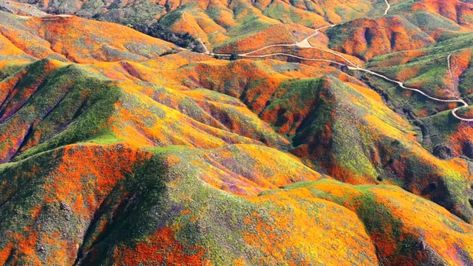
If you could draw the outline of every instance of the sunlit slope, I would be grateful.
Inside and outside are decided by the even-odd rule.
[[[118,62],[103,62],[80,66],[52,60],[40,61],[13,72],[3,80],[2,131],[14,133],[12,138],[7,133],[1,148],[2,161],[17,160],[67,144],[88,141],[99,143],[126,143],[138,148],[177,145],[201,148],[217,148],[229,144],[255,144],[290,151],[303,159],[310,167],[344,181],[355,183],[369,183],[386,182],[400,185],[413,192],[432,199],[467,220],[471,219],[468,163],[463,160],[441,161],[420,145],[414,128],[405,119],[388,108],[380,97],[363,83],[324,63],[309,66],[275,61],[257,62],[242,60],[235,62],[221,61],[186,52],[138,62],[130,61],[126,55]],[[314,80],[294,81],[290,79],[309,77]],[[221,187],[225,181],[208,181]],[[319,72],[318,77],[312,76],[315,71]]]
[[[361,17],[382,10],[384,4],[374,4],[369,1],[303,1],[256,1],[240,0],[228,2],[214,1],[209,4],[205,3],[189,3],[183,2],[172,4],[170,12],[160,18],[158,24],[179,33],[188,33],[195,38],[201,39],[209,47],[219,47],[225,44],[231,44],[247,38],[252,39],[252,35],[275,26],[290,25],[296,24],[310,28],[315,28],[334,23],[339,23]],[[279,33],[272,36],[282,43],[284,39],[278,39]]]
[[[437,205],[392,186],[353,186],[325,179],[315,182],[300,183],[254,196],[242,198],[209,186],[196,176],[193,166],[201,163],[187,158],[195,152],[184,147],[179,147],[142,151],[123,145],[72,145],[1,167],[1,173],[8,176],[0,184],[3,214],[8,215],[9,219],[2,219],[0,230],[7,237],[0,240],[0,260],[14,263],[77,264],[81,265],[126,263],[131,265],[168,263],[209,264],[271,264],[280,262],[302,264],[324,263],[377,265],[381,262],[393,265],[413,262],[431,264],[441,263],[450,265],[471,264],[472,249],[471,236],[473,228]],[[272,171],[284,166],[276,165]]]
[[[445,161],[438,158],[422,146],[421,132],[418,128],[410,124],[406,117],[391,110],[379,95],[365,84],[333,68],[324,67],[317,78],[292,80],[285,75],[303,78],[302,74],[318,69],[316,65],[300,67],[292,63],[280,65],[274,61],[273,68],[255,68],[272,62],[251,64],[246,61],[239,61],[235,63],[228,63],[229,71],[223,71],[226,66],[203,63],[180,69],[196,76],[197,84],[191,83],[195,87],[204,86],[239,98],[265,121],[270,123],[281,135],[287,136],[291,143],[291,152],[297,155],[314,168],[344,181],[355,183],[385,183],[397,184],[415,193],[431,199],[445,206],[467,220],[471,219],[472,207],[469,201],[471,194],[470,182],[471,178],[468,161],[459,158]],[[445,117],[451,119],[452,131],[457,127],[468,128],[445,113]],[[468,131],[462,130],[465,139]],[[192,68],[198,69],[193,73]]]
[[[431,152],[422,146],[421,132],[406,119],[386,106],[382,98],[365,84],[325,64],[309,66],[275,61],[259,61],[241,60],[234,62],[210,60],[206,57],[194,58],[194,63],[189,64],[178,55],[168,57],[175,62],[182,62],[174,68],[170,67],[166,58],[142,63],[141,69],[137,63],[135,69],[142,79],[159,84],[179,88],[180,93],[195,97],[205,88],[232,96],[240,100],[261,119],[272,126],[278,136],[288,138],[283,142],[278,143],[265,141],[266,145],[275,145],[290,150],[316,169],[342,180],[354,183],[373,183],[384,182],[401,185],[408,190],[438,202],[465,219],[470,221],[472,210],[469,201],[471,194],[469,184],[471,180],[468,162],[462,159],[445,161],[433,156]],[[155,71],[162,65],[163,76],[175,78],[172,83],[154,75],[146,74],[151,68]],[[221,121],[227,124],[239,125],[238,119],[228,119]],[[452,125],[452,131],[457,127],[466,127],[454,120],[448,123]],[[233,131],[241,135],[243,131],[242,127],[232,126]],[[162,95],[154,98],[177,105]],[[273,134],[263,133],[266,139]],[[450,114],[444,113],[447,118],[453,119]],[[305,80],[296,81],[292,78],[301,78]],[[318,77],[312,76],[317,71]],[[215,110],[220,105],[213,105]]]
[[[470,255],[472,251],[471,225],[464,226],[460,220],[443,209],[422,198],[415,197],[401,189],[393,186],[352,186],[329,180],[321,180],[316,182],[302,183],[288,187],[281,191],[270,192],[267,196],[274,200],[290,198],[296,201],[303,201],[312,197],[324,199],[341,205],[355,212],[363,223],[376,248],[379,261],[388,265],[412,265],[424,264],[467,265],[472,263]]]
[[[24,264],[131,265],[180,264],[320,264],[339,265],[472,264],[472,241],[473,195],[468,143],[471,138],[471,126],[454,119],[446,106],[432,107],[422,120],[425,126],[447,133],[431,134],[452,144],[450,158],[439,156],[426,141],[425,134],[416,118],[403,111],[397,101],[416,101],[415,112],[426,102],[390,84],[329,62],[288,62],[288,58],[254,60],[250,59],[224,60],[176,48],[173,44],[147,36],[122,26],[72,17],[54,16],[39,18],[5,15],[0,21],[0,93],[0,235],[0,264]],[[230,5],[248,5],[240,12],[254,11],[271,25],[258,32],[257,46],[285,27],[280,37],[288,41],[310,30],[301,25],[282,26],[267,14],[271,5],[291,6],[306,11],[307,7],[278,1],[249,3],[238,1]],[[455,42],[428,46],[433,55],[458,44],[450,59],[462,68],[451,68],[460,85],[453,92],[468,96],[468,83],[460,78],[472,56],[464,46],[470,42],[460,35]],[[398,67],[399,53],[374,57],[367,67],[393,77],[389,70]],[[207,2],[181,7],[168,1],[168,9],[198,16]],[[313,48],[294,51],[309,56],[330,56],[331,61],[344,58]],[[428,55],[417,49],[408,57],[417,65]],[[246,48],[244,38],[234,43],[227,43],[221,49]],[[320,35],[321,47],[326,48],[330,38]],[[387,17],[389,27],[399,22]],[[363,60],[346,56],[361,66]],[[469,116],[472,111],[466,108],[460,114]],[[422,33],[416,30],[404,35]]]
[[[473,88],[471,82],[472,72],[471,63],[472,59],[471,34],[466,34],[420,49],[409,51],[392,53],[376,57],[370,61],[369,66],[373,70],[404,82],[408,86],[418,89],[440,99],[463,99],[471,103]],[[464,156],[472,158],[470,150],[471,136],[471,126],[466,123],[458,123],[447,110],[456,107],[456,104],[441,103],[427,99],[414,93],[403,90],[377,79],[371,79],[371,84],[378,87],[382,87],[385,95],[397,110],[404,110],[422,130],[422,144],[442,158],[450,158],[456,156]],[[460,114],[466,118],[472,117],[468,108],[462,108]]]
[[[424,0],[420,1],[338,1],[290,1],[286,0],[262,1],[239,0],[235,1],[156,1],[98,2],[94,0],[83,0],[57,1],[41,1],[34,3],[35,8],[54,14],[70,14],[129,25],[146,33],[164,38],[183,45],[191,43],[195,49],[201,50],[199,43],[201,41],[211,48],[217,48],[247,39],[254,39],[253,35],[276,26],[289,26],[285,34],[289,34],[294,30],[299,34],[304,32],[300,27],[312,29],[331,24],[341,24],[347,37],[346,42],[335,40],[334,47],[365,57],[371,57],[371,54],[415,47],[432,41],[431,38],[437,40],[471,28],[472,18],[471,3],[457,0],[441,1]],[[273,38],[280,42],[284,42],[284,35],[274,34]],[[384,26],[385,30],[374,27],[373,23]],[[414,36],[414,42],[410,43],[407,36]],[[364,35],[359,33],[362,28],[367,31]],[[352,41],[358,42],[353,47],[349,47]],[[16,11],[10,9],[11,4],[6,5],[6,10]]]
[[[288,146],[288,141],[260,119],[239,101],[215,92],[204,90],[198,90],[191,94],[177,90],[145,86],[139,82],[125,81],[115,82],[83,66],[63,64],[56,61],[43,60],[28,66],[3,81],[1,130],[12,135],[2,134],[6,140],[2,143],[1,158],[4,163],[16,156],[21,157],[67,144],[101,137],[106,141],[125,141],[137,147],[175,145],[186,145],[198,147],[217,147],[227,143],[242,143],[265,144],[276,147]]]
[[[116,61],[125,59],[134,60],[142,60],[155,57],[172,50],[175,46],[164,41],[145,35],[123,26],[117,24],[100,22],[73,17],[50,16],[42,17],[19,17],[0,11],[0,45],[5,48],[0,51],[2,57],[14,55],[25,57],[42,59],[48,57],[64,61],[70,61],[82,63],[88,63],[98,61]]]
[[[343,23],[328,31],[328,35],[330,38],[330,47],[337,50],[365,59],[370,59],[375,56],[397,51],[412,50],[426,47],[436,42],[470,32],[473,26],[472,15],[473,3],[469,3],[455,0],[445,1],[433,1],[402,1],[398,2],[392,1],[392,6],[387,15],[382,17],[363,18],[355,19],[346,23]]]
[[[115,22],[132,26],[144,32],[168,37],[175,40],[184,38],[200,39],[210,47],[217,47],[224,43],[233,42],[271,26],[296,23],[308,27],[313,28],[330,23],[338,23],[361,17],[368,14],[373,15],[381,15],[386,7],[385,2],[361,1],[289,1],[285,0],[269,1],[252,1],[248,0],[226,1],[219,0],[215,1],[131,1],[114,3],[110,2],[99,2],[95,0],[74,0],[69,2],[61,1],[40,1],[33,4],[39,9],[54,14],[73,14],[79,16]],[[172,37],[170,33],[178,35]]]
[[[471,69],[472,54],[473,34],[469,33],[437,43],[421,49],[415,49],[410,51],[391,53],[373,58],[369,64],[371,68],[379,72],[384,73],[390,77],[403,81],[409,86],[420,89],[433,96],[446,99],[460,97],[467,99],[471,98],[473,88],[471,83],[472,67]],[[429,113],[429,110],[425,110],[425,113]]]

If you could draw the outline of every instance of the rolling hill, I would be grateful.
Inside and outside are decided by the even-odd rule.
[[[281,1],[135,1],[56,1],[0,2],[0,235],[0,265],[425,265],[473,265],[473,132],[472,33],[473,3],[466,1]]]

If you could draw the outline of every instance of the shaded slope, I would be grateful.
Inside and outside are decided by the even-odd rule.
[[[299,184],[288,187],[284,192],[276,192],[270,196],[274,199],[286,196],[298,199],[314,197],[321,198],[340,204],[355,212],[363,223],[375,246],[380,263],[387,265],[435,264],[458,265],[472,264],[471,250],[471,225],[463,226],[459,219],[428,201],[424,199],[414,197],[399,188],[391,186],[352,186],[328,180],[322,180],[313,183]]]

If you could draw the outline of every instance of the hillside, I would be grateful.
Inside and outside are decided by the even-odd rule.
[[[404,265],[473,265],[473,122],[472,17],[473,3],[466,1],[342,1],[136,1],[54,0],[50,1],[0,2],[0,235],[0,265]]]

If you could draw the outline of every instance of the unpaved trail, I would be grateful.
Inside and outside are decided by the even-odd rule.
[[[265,46],[249,52],[237,54],[240,56],[247,56],[270,48],[281,47],[287,47],[308,48],[313,48],[309,41],[312,38],[319,34],[321,30],[323,30],[330,27],[333,27],[333,25],[329,25],[327,26],[321,27],[314,30],[314,33],[313,33],[302,40],[298,42],[292,43],[274,44]]]
[[[396,84],[403,89],[413,91],[420,94],[433,101],[445,103],[455,103],[462,104],[451,111],[451,112],[454,117],[459,120],[467,122],[473,122],[473,119],[461,117],[456,113],[459,109],[470,106],[465,100],[461,99],[443,99],[432,96],[418,89],[406,86],[403,82],[393,79],[381,74],[365,68],[363,68],[354,64],[344,56],[338,55],[348,63],[343,63],[331,60],[326,59],[314,58],[308,58],[290,54],[286,53],[272,53],[270,54],[259,55],[249,56],[243,56],[249,58],[261,58],[279,56],[285,56],[307,61],[317,61],[326,62],[348,67],[348,69],[358,71],[364,72],[368,74],[373,75],[392,83]]]
[[[275,44],[269,45],[244,53],[236,54],[240,57],[245,58],[263,58],[280,56],[284,56],[306,61],[315,61],[332,63],[340,66],[344,66],[351,70],[358,71],[373,75],[392,83],[396,84],[403,89],[413,91],[420,94],[433,101],[445,103],[456,103],[461,105],[451,110],[452,115],[458,120],[466,122],[473,122],[473,118],[464,118],[457,114],[459,109],[469,106],[467,102],[461,98],[455,99],[443,99],[432,96],[418,89],[406,86],[403,82],[393,79],[371,70],[359,66],[350,60],[341,53],[331,50],[315,47],[310,44],[309,40],[319,34],[321,30],[337,26],[336,24],[315,29],[314,33],[308,36],[304,39],[298,42],[281,44]],[[258,55],[253,55],[256,53],[274,47],[293,47],[317,49],[334,55],[342,59],[346,63],[339,62],[332,60],[321,58],[309,58],[282,52],[273,53]],[[222,56],[227,57],[232,55],[230,54],[221,54],[209,52],[206,46],[202,43],[207,54],[215,56]],[[453,77],[451,66],[451,53],[447,57],[449,73]],[[388,0],[385,0],[387,7],[385,11],[385,15],[390,11],[391,6]]]
[[[388,0],[384,0],[387,6],[384,13],[384,16],[386,16],[391,8],[391,6]]]

